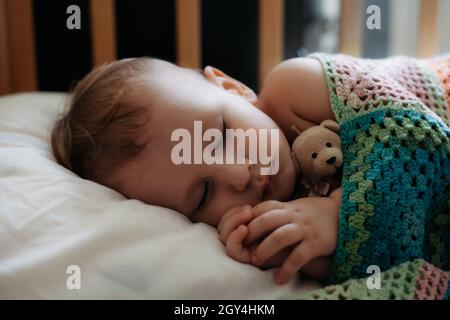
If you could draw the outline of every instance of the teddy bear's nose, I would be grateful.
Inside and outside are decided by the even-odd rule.
[[[331,164],[335,163],[336,159],[336,157],[334,156],[330,158],[326,161],[327,164]]]

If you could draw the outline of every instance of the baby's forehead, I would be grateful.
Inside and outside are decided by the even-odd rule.
[[[162,125],[176,127],[183,127],[187,129],[192,128],[195,121],[201,121],[206,125],[211,121],[217,118],[221,112],[220,104],[207,98],[205,93],[194,90],[184,90],[176,93],[177,94],[166,95],[163,93],[160,98],[153,100],[150,107],[152,115],[151,120],[153,125],[158,127]]]
[[[160,110],[152,110],[151,114],[146,123],[142,128],[141,133],[138,139],[147,145],[146,148],[155,152],[163,152],[168,153],[180,139],[180,133],[184,132],[189,133],[191,141],[193,142],[197,134],[202,136],[207,129],[214,128],[221,129],[223,121],[219,112],[213,109],[208,110],[203,108],[192,108],[184,104],[176,109],[165,107],[157,108]]]

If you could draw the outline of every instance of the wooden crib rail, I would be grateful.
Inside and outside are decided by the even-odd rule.
[[[0,95],[20,91],[32,91],[38,89],[35,44],[33,22],[33,0],[0,0]],[[284,0],[259,0],[259,84],[265,78],[270,70],[284,58]],[[201,0],[175,0],[177,63],[183,66],[195,68],[201,68]],[[117,58],[115,19],[115,0],[89,0],[91,29],[93,66],[106,62],[112,61]],[[341,0],[340,34],[340,51],[357,56],[361,55],[362,31],[364,20],[363,0]],[[437,53],[439,47],[438,18],[439,14],[440,0],[414,0],[420,3],[420,11],[417,41],[417,56],[422,57]]]
[[[32,0],[0,0],[0,94],[15,92],[37,90],[37,73],[33,22],[32,5]]]
[[[439,6],[439,0],[422,0],[420,5],[421,11],[419,28],[418,41],[417,56],[424,57],[432,55],[438,52],[439,48],[439,30],[438,26]]]
[[[93,65],[99,65],[106,62],[114,61],[117,57],[116,43],[115,12],[115,0],[90,0],[89,4],[90,6],[90,20],[91,24],[92,46]]]
[[[341,0],[340,14],[339,47],[339,51],[343,53],[349,54],[355,56],[361,56],[362,45],[363,7],[363,1],[359,0]]]
[[[9,49],[9,45],[7,28],[6,11],[6,0],[0,0],[0,95],[11,92],[10,74]]]
[[[180,66],[194,68],[201,68],[201,15],[200,0],[176,0],[176,34],[177,56],[177,62]]]
[[[261,88],[264,80],[270,71],[274,67],[281,61],[283,60],[284,54],[284,0],[260,0],[259,5],[259,82]]]

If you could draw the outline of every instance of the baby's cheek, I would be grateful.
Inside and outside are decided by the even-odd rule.
[[[209,215],[208,220],[212,221],[209,224],[214,227],[217,227],[222,219],[222,218],[227,211],[222,209],[220,210],[210,210],[212,211],[208,213]]]
[[[218,225],[220,221],[220,217],[218,217],[218,220],[216,217],[212,216],[207,212],[203,212],[195,214],[192,218],[191,216],[190,220],[193,222],[196,223],[205,223],[214,227],[217,228]]]

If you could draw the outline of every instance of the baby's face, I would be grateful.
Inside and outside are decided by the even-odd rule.
[[[280,201],[287,200],[292,193],[295,182],[295,171],[290,155],[289,144],[279,129],[279,169],[275,175],[261,176],[260,164],[253,166],[248,164],[206,164],[204,160],[199,164],[193,164],[195,152],[200,152],[194,149],[194,139],[198,139],[194,132],[194,121],[201,121],[203,133],[208,129],[215,128],[223,132],[224,129],[278,129],[273,120],[242,96],[240,90],[234,90],[232,82],[218,82],[211,73],[209,79],[213,84],[203,80],[191,71],[184,70],[174,73],[167,73],[158,78],[158,84],[152,84],[153,95],[149,96],[150,118],[145,135],[148,139],[144,150],[139,156],[124,165],[121,170],[114,174],[109,184],[129,198],[137,199],[149,204],[172,208],[187,216],[194,222],[204,222],[217,227],[222,215],[230,208],[247,204],[254,205],[265,200],[275,199]],[[171,136],[176,129],[186,129],[192,138],[192,164],[175,164],[172,156],[173,150],[181,141],[172,141]],[[211,142],[201,142],[200,158],[206,146]],[[249,147],[245,151],[245,156],[248,160]],[[223,147],[224,159],[228,150]]]

